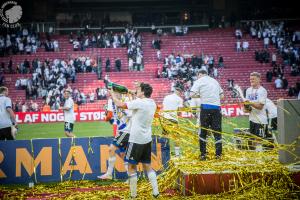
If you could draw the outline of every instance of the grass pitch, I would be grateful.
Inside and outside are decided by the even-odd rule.
[[[64,132],[64,123],[42,123],[38,124],[19,124],[19,129],[16,140],[21,140],[41,138],[56,138],[65,137]],[[74,134],[78,137],[104,136],[112,136],[112,127],[109,123],[105,122],[76,122],[74,128]],[[229,133],[233,132],[233,128],[243,128],[248,127],[248,117],[242,116],[244,117],[227,118],[223,117],[222,124],[222,128],[224,132],[229,132]]]

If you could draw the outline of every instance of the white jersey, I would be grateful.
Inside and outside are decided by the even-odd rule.
[[[12,108],[12,104],[11,99],[3,95],[0,95],[0,129],[5,128],[11,127],[12,126],[12,122],[9,113],[7,112],[7,108]]]
[[[130,122],[132,114],[132,111],[131,111],[127,109],[126,110],[119,108],[113,103],[112,99],[108,99],[107,110],[112,112],[113,114],[113,119],[110,120],[111,124],[116,123],[118,130],[117,128],[118,133],[120,131],[128,133],[130,133]]]
[[[268,117],[269,119],[276,118],[277,116],[277,108],[275,104],[269,99],[267,97],[266,101],[265,108],[267,111]]]
[[[267,94],[267,93],[266,89],[261,86],[257,89],[255,89],[251,87],[246,90],[246,99],[254,103],[260,103],[264,105],[266,104]],[[266,111],[264,108],[261,110],[256,109],[252,107],[252,109],[249,116],[249,120],[255,123],[262,124],[268,124],[267,120],[267,116]]]
[[[64,107],[69,108],[69,110],[64,110],[64,120],[65,122],[74,123],[75,121],[74,107],[74,103],[71,97],[70,97],[67,99],[66,100],[64,104]]]
[[[221,88],[219,82],[214,79],[208,76],[204,76],[195,81],[191,89],[191,92],[195,93],[200,95],[201,103],[201,105],[205,104],[218,106],[222,105],[220,103],[220,96],[223,92],[222,88]]]
[[[183,99],[175,93],[165,96],[164,100],[163,101],[163,111],[169,111],[174,110],[174,112],[164,112],[163,116],[168,119],[172,119],[173,120],[178,121],[178,116],[176,110],[178,110],[178,108],[183,107]]]
[[[154,116],[156,109],[156,105],[153,99],[147,98],[139,99],[138,97],[138,99],[131,101],[127,102],[126,104],[128,109],[133,111],[132,112],[132,116],[130,133],[129,142],[135,143],[138,144],[146,144],[152,141],[152,124]]]

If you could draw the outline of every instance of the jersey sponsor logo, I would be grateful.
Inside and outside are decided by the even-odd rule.
[[[248,94],[248,99],[252,101],[254,100],[258,100],[258,94],[250,94],[249,96]]]

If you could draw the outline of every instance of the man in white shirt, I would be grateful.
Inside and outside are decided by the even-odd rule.
[[[214,79],[208,76],[206,70],[200,70],[198,75],[198,79],[194,83],[191,89],[191,98],[198,98],[200,95],[201,103],[201,109],[200,118],[201,128],[199,136],[200,150],[201,155],[200,156],[200,160],[206,160],[207,154],[206,147],[207,139],[207,133],[208,129],[212,130],[215,140],[215,145],[216,151],[215,155],[216,159],[220,159],[222,154],[222,134],[221,136],[222,128],[222,123],[221,106],[220,101],[223,96],[223,91],[219,83]]]
[[[95,94],[92,90],[89,96],[91,104],[92,103],[95,101]]]
[[[151,167],[151,154],[152,132],[152,123],[156,109],[156,105],[153,99],[150,99],[153,90],[151,86],[145,83],[141,83],[137,90],[137,99],[124,103],[117,98],[115,93],[111,91],[112,98],[117,106],[125,109],[132,110],[132,115],[129,142],[125,155],[125,159],[129,164],[128,169],[130,192],[132,198],[136,198],[137,194],[137,177],[136,166],[140,161],[143,165],[143,169],[147,172],[149,181],[150,181],[153,191],[153,196],[158,198],[159,194],[157,180],[155,171]]]
[[[277,78],[274,82],[276,89],[281,89],[283,86],[283,82],[280,77],[277,77]]]
[[[264,48],[268,49],[270,39],[267,37],[265,37],[264,40]]]
[[[236,43],[236,51],[239,52],[241,51],[241,42],[238,40]]]
[[[249,48],[249,42],[247,41],[243,41],[242,46],[243,51],[247,51]]]
[[[8,95],[8,88],[4,87],[0,87],[0,132],[0,140],[14,140],[14,139],[16,132],[17,123],[16,122],[15,115],[12,109],[12,104],[11,99],[7,97]]]
[[[75,40],[73,43],[73,49],[74,51],[78,51],[79,49],[80,44],[79,41]]]
[[[183,99],[181,98],[183,90],[184,90],[183,86],[181,84],[177,83],[173,88],[174,89],[172,94],[170,94],[164,97],[163,104],[163,110],[162,108],[163,112],[164,110],[163,117],[169,121],[167,122],[178,124],[178,114],[177,110],[178,110],[183,107]],[[180,149],[179,144],[176,143],[174,148],[176,157],[179,157],[180,151]],[[168,132],[163,129],[163,131],[167,133]]]
[[[75,135],[73,133],[74,124],[75,120],[74,107],[74,103],[72,98],[71,97],[71,93],[69,90],[65,90],[64,93],[65,102],[63,107],[59,107],[64,111],[64,125],[65,135],[68,137],[75,137]]]
[[[275,53],[273,53],[272,56],[272,66],[275,66],[276,65],[277,57]]]
[[[260,73],[256,72],[252,72],[250,75],[250,81],[251,87],[246,90],[246,99],[244,109],[245,112],[249,113],[250,129],[250,133],[257,136],[262,138],[266,137],[267,133],[267,125],[268,123],[266,110],[264,108],[265,103],[266,105],[267,94],[267,90],[263,87],[262,87],[260,83],[261,81],[261,77]]]

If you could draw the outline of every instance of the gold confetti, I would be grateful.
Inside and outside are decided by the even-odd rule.
[[[168,138],[173,142],[180,144],[182,151],[181,158],[172,158],[168,163],[168,168],[163,171],[158,177],[159,189],[161,193],[159,199],[266,199],[297,199],[300,194],[300,188],[294,184],[288,167],[278,162],[278,150],[292,152],[297,147],[295,143],[287,145],[277,144],[265,139],[257,138],[248,134],[239,134],[222,132],[223,140],[223,155],[221,160],[214,160],[214,138],[209,134],[207,147],[208,153],[208,159],[205,161],[199,161],[199,151],[198,132],[199,126],[189,119],[179,118],[179,124],[173,123],[159,115],[161,117],[155,118],[154,124],[158,126],[153,129],[155,135]],[[3,195],[3,199],[25,199],[30,197],[48,199],[87,199],[91,200],[96,199],[129,199],[129,187],[127,183],[119,181],[92,181],[82,180],[80,181],[65,181],[60,183],[50,184],[36,184],[33,188],[2,185],[0,187],[0,191]],[[183,186],[179,185],[182,178],[179,173],[183,172],[192,175],[210,171],[212,171],[217,174],[230,171],[236,175],[234,179],[230,180],[230,187],[229,191],[218,194],[206,195],[196,194],[196,188],[192,187],[191,196],[184,196],[176,189]],[[151,199],[151,184],[143,179],[138,182],[138,199]],[[249,150],[248,142],[254,140],[265,148],[269,147],[269,150],[261,151]],[[300,159],[294,154],[292,154],[296,161]],[[210,133],[214,131],[208,129]],[[240,141],[239,145],[236,141]]]

